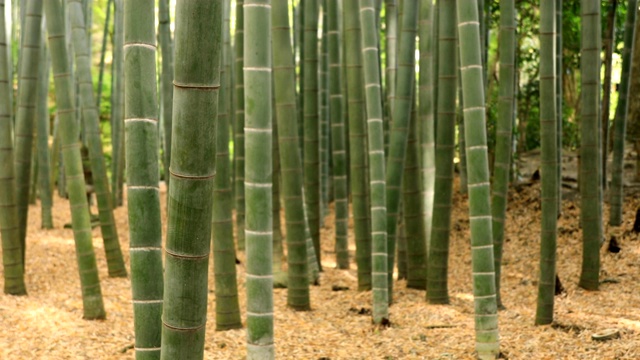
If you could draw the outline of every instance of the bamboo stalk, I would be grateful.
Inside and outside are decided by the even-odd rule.
[[[52,54],[52,67],[54,80],[57,109],[60,123],[61,144],[64,160],[64,165],[70,204],[77,262],[83,301],[83,319],[104,319],[106,315],[104,307],[95,255],[93,248],[89,213],[80,150],[81,146],[78,137],[79,130],[78,123],[75,118],[73,84],[71,80],[66,41],[63,7],[60,0],[48,0],[44,2],[47,20],[48,44]]]
[[[0,0],[0,126],[0,173],[4,174],[0,178],[0,233],[2,240],[2,257],[4,269],[4,293],[14,295],[26,295],[26,289],[24,281],[24,273],[22,263],[22,251],[19,238],[15,186],[14,152],[12,135],[13,131],[13,123],[11,113],[12,106],[11,97],[12,88],[10,79],[8,51],[6,47],[7,41],[5,22],[5,16],[6,9],[4,0]]]

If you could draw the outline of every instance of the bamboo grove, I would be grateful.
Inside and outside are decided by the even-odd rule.
[[[611,67],[612,52],[613,30],[602,33],[601,3],[594,0],[548,0],[522,5],[513,0],[190,0],[28,0],[1,3],[0,46],[0,221],[5,294],[27,296],[27,227],[30,196],[41,199],[43,228],[50,228],[54,188],[70,205],[85,320],[107,317],[90,229],[99,225],[110,278],[131,278],[136,359],[194,359],[203,358],[207,312],[215,312],[217,332],[245,327],[248,359],[272,359],[279,353],[275,333],[273,287],[286,287],[289,311],[322,311],[322,304],[311,302],[310,287],[320,283],[323,266],[356,271],[358,291],[369,293],[375,327],[393,326],[394,294],[401,278],[409,288],[424,290],[424,305],[449,304],[449,257],[454,189],[466,193],[470,230],[467,241],[472,257],[470,275],[473,291],[477,357],[490,360],[500,356],[498,311],[510,305],[501,298],[502,258],[506,248],[509,189],[518,176],[514,160],[525,150],[520,100],[526,93],[519,56],[522,35],[516,31],[525,13],[533,8],[539,22],[537,84],[541,187],[540,265],[535,325],[552,324],[557,273],[558,216],[562,211],[562,152],[568,143],[564,129],[573,129],[580,155],[579,181],[583,256],[579,287],[597,291],[600,283],[600,248],[604,237],[619,230],[622,222],[625,140],[640,144],[632,112],[634,77],[640,52],[635,46],[637,1],[626,2],[619,90],[613,99],[610,80],[601,83],[600,66]],[[576,128],[567,127],[567,77],[563,25],[570,16],[580,19],[579,70],[580,106],[573,108]],[[114,207],[127,204],[129,264],[121,249],[122,230],[114,222]],[[334,221],[332,260],[322,251],[321,235],[328,220]],[[163,235],[160,197],[161,181],[167,185],[167,231]],[[237,276],[245,277],[246,308],[240,308]],[[91,12],[99,7],[103,16],[98,35]],[[246,273],[237,273],[236,258],[246,258]],[[215,309],[207,309],[208,293],[216,293]],[[607,227],[602,213],[607,203],[611,209]],[[208,290],[209,267],[216,289]],[[94,192],[98,215],[90,213]],[[610,146],[613,154],[610,168],[606,166]],[[102,47],[91,46],[97,36]]]

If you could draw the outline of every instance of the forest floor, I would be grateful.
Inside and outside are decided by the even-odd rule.
[[[568,190],[559,222],[558,257],[558,272],[566,293],[556,296],[555,323],[550,326],[534,326],[539,263],[540,227],[540,184],[535,180],[511,187],[506,232],[502,285],[502,296],[506,309],[499,313],[502,358],[515,359],[640,359],[640,241],[631,230],[640,199],[637,186],[629,189],[625,201],[624,225],[618,229],[606,228],[607,240],[602,249],[601,291],[590,292],[578,288],[582,249],[579,225],[579,204]],[[390,308],[391,327],[385,328],[373,327],[370,316],[371,292],[357,292],[355,265],[349,270],[335,270],[333,212],[327,216],[322,233],[323,267],[320,286],[311,287],[312,312],[296,312],[286,307],[286,289],[275,289],[275,337],[277,358],[285,359],[474,359],[474,328],[467,198],[455,190],[449,265],[450,305],[428,305],[425,300],[425,292],[406,288],[406,282],[402,280],[395,285],[394,303]],[[54,230],[40,230],[40,206],[30,206],[27,246],[26,282],[29,295],[21,297],[0,295],[0,359],[132,359],[134,338],[129,278],[108,278],[99,227],[93,230],[94,242],[102,283],[107,319],[103,321],[82,320],[82,305],[72,232],[62,226],[70,221],[69,203],[56,196],[54,207]],[[210,271],[208,323],[205,348],[205,359],[243,359],[245,355],[245,329],[215,332],[215,301],[213,276]],[[114,211],[125,258],[128,265],[128,224],[125,205]],[[602,342],[592,340],[591,335],[611,328],[621,331],[618,339]],[[244,256],[240,254],[241,264],[237,265],[241,307],[245,309]],[[611,234],[616,235],[621,251],[616,254],[606,250]],[[347,291],[331,291],[334,285],[348,287]],[[356,248],[350,233],[351,259]],[[164,212],[166,189],[162,188],[162,203]]]

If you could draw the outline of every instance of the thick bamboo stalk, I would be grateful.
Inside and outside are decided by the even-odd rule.
[[[331,129],[332,155],[333,184],[335,212],[336,263],[339,269],[349,269],[348,236],[348,219],[349,215],[346,147],[346,136],[343,106],[344,97],[342,91],[342,68],[341,61],[342,57],[341,38],[338,15],[340,10],[339,0],[328,0],[328,26],[329,68],[329,81]]]
[[[624,150],[628,109],[629,109],[628,100],[631,72],[631,54],[633,54],[635,33],[635,24],[637,11],[631,11],[631,9],[637,9],[637,0],[629,0],[627,8],[627,15],[625,23],[624,36],[624,44],[622,68],[622,72],[618,102],[615,115],[613,133],[613,149],[612,176],[610,194],[610,213],[609,224],[612,226],[620,226],[622,222],[623,194],[623,173]]]
[[[278,124],[278,137],[282,184],[282,194],[286,220],[288,277],[287,282],[287,305],[296,310],[310,310],[309,283],[308,273],[311,262],[307,261],[306,226],[303,198],[302,162],[299,148],[298,118],[290,114],[298,114],[295,98],[295,71],[289,24],[287,0],[274,0],[272,12],[272,42],[274,86],[276,103],[276,117]]]
[[[581,216],[583,239],[583,260],[579,286],[588,290],[597,290],[599,286],[600,260],[599,252],[603,234],[602,213],[601,163],[600,150],[601,129],[599,125],[600,103],[600,63],[601,35],[600,2],[595,0],[581,0],[581,81],[582,85],[581,100],[581,116],[580,133],[581,137],[580,156],[580,170]]]
[[[124,0],[114,0],[114,22],[113,67],[111,95],[112,107],[111,119],[112,129],[112,177],[111,181],[113,201],[114,206],[120,206],[122,203],[124,163],[124,80]]]
[[[52,67],[54,80],[57,109],[60,123],[61,145],[70,204],[77,262],[82,292],[83,304],[83,318],[88,319],[104,319],[106,315],[103,302],[96,261],[92,243],[90,220],[80,150],[81,145],[78,138],[79,128],[75,118],[73,84],[71,80],[66,41],[63,7],[60,0],[46,0],[44,4],[47,20],[48,43],[52,56]]]
[[[278,133],[277,121],[274,113],[274,117],[272,121],[273,133],[272,152],[273,171],[272,204],[272,208],[273,248],[272,265],[274,276],[274,288],[287,288],[287,271],[283,271],[282,264],[282,259],[284,255],[283,240],[280,217],[281,203],[280,205],[281,181],[281,170],[279,154]],[[276,107],[274,98],[272,102],[273,110]]]
[[[173,99],[173,47],[171,35],[171,24],[169,0],[159,0],[159,17],[158,38],[161,52],[162,64],[161,87],[161,121],[163,125],[164,143],[163,156],[164,166],[164,178],[167,185],[170,180],[169,170],[171,155]]]
[[[42,0],[29,0],[25,5],[25,19],[22,33],[19,70],[18,107],[15,122],[15,133],[14,156],[16,200],[18,215],[18,231],[22,252],[22,264],[24,268],[26,252],[26,233],[28,213],[29,189],[31,182],[31,166],[35,120],[35,116],[37,85],[37,76],[32,76],[37,73],[41,45]]]
[[[53,229],[52,210],[52,191],[50,171],[51,160],[48,140],[50,131],[48,100],[50,59],[46,39],[42,39],[42,44],[40,62],[38,72],[38,81],[36,113],[38,172],[37,170],[38,191],[41,202],[41,227],[44,229]],[[47,30],[43,25],[43,32]]]
[[[318,41],[317,37],[318,27],[318,0],[304,0],[303,47],[303,60],[304,66],[303,70],[304,86],[302,90],[303,97],[304,139],[303,161],[304,167],[304,185],[308,219],[310,230],[318,260],[318,264],[321,268],[320,247],[321,199],[321,187],[320,181],[321,177],[320,138],[319,102],[318,61]]]
[[[499,77],[500,81],[498,111],[498,120],[496,126],[496,139],[492,194],[492,219],[495,269],[496,275],[496,295],[499,306],[501,306],[500,286],[501,278],[501,263],[504,238],[505,216],[508,197],[508,187],[511,168],[512,126],[514,118],[515,98],[515,71],[516,17],[514,0],[500,0],[500,23],[499,52],[500,60]]]
[[[158,179],[158,127],[156,77],[156,50],[154,0],[126,1],[122,9],[124,16],[124,73],[125,77],[124,118],[124,126],[126,134],[126,157],[127,189],[130,242],[130,261],[131,265],[136,357],[140,359],[159,358],[162,328],[163,294],[162,242]],[[172,318],[166,317],[165,322],[171,323]]]
[[[603,190],[608,187],[607,180],[607,160],[609,152],[609,132],[610,120],[611,98],[613,55],[615,45],[615,35],[616,11],[618,4],[618,0],[609,0],[608,5],[607,22],[602,41],[604,49],[604,73],[602,89],[602,108],[600,114],[602,136],[600,140],[602,143],[601,159],[602,163],[602,168],[601,173]]]
[[[234,106],[235,110],[234,137],[234,189],[236,220],[236,238],[238,250],[245,250],[245,201],[244,177],[245,161],[245,140],[244,129],[245,119],[244,74],[243,70],[244,64],[244,19],[243,8],[244,0],[236,0],[236,29],[234,37],[235,57],[235,101]]]
[[[127,274],[120,246],[112,208],[112,199],[110,194],[99,124],[99,114],[94,96],[91,72],[91,60],[88,45],[87,31],[82,10],[82,4],[80,0],[68,0],[68,4],[71,15],[71,21],[73,32],[73,46],[75,57],[76,71],[80,92],[80,101],[82,109],[82,120],[84,127],[84,132],[88,145],[91,168],[96,197],[98,201],[98,207],[100,223],[108,267],[109,277],[126,277]]]
[[[236,274],[236,254],[233,236],[233,221],[232,217],[233,203],[233,195],[231,179],[229,146],[230,134],[230,125],[229,121],[231,86],[230,88],[231,64],[232,58],[230,42],[230,0],[223,0],[223,50],[220,77],[221,81],[217,127],[216,132],[216,174],[213,197],[212,235],[213,241],[213,264],[216,300],[215,304],[216,318],[216,331],[242,328],[240,314]]]
[[[391,125],[394,108],[396,86],[397,64],[398,21],[398,12],[396,0],[385,0],[385,43],[386,47],[385,52],[385,76],[384,80],[386,101],[385,102],[385,153],[388,154],[389,138],[389,130]]]
[[[557,119],[555,98],[556,82],[556,66],[555,49],[556,31],[555,0],[549,0],[541,4],[540,35],[540,101],[541,152],[541,187],[542,209],[540,256],[540,273],[535,324],[539,325],[550,324],[553,320],[556,271],[557,224],[558,205],[557,196],[557,148],[556,123]]]
[[[354,231],[356,246],[356,260],[358,272],[358,291],[364,291],[370,290],[372,286],[372,246],[371,241],[372,237],[369,224],[370,214],[366,199],[368,187],[366,173],[366,129],[362,72],[361,33],[358,5],[355,1],[343,1],[344,10],[345,60],[347,87],[349,166],[349,177],[352,201],[352,208],[354,223]]]
[[[563,6],[563,0],[556,0],[556,25],[557,29],[556,50],[556,70],[557,74],[556,89],[556,112],[558,119],[556,123],[557,127],[557,151],[558,165],[557,169],[558,185],[558,209],[559,215],[562,211],[562,159],[563,137],[563,78],[564,74],[563,65],[563,43],[562,38]],[[514,82],[517,84],[517,76]],[[513,109],[515,113],[517,110]]]
[[[104,27],[102,39],[101,52],[99,68],[99,77],[97,86],[96,105],[99,110],[100,108],[102,96],[105,65],[105,61],[107,46],[107,40],[109,36],[109,28],[111,15],[111,11],[113,0],[108,0],[106,4],[106,11]]]
[[[402,181],[406,156],[412,100],[415,92],[415,55],[416,37],[419,8],[418,0],[404,0],[403,5],[403,14],[401,28],[402,35],[399,44],[398,69],[396,88],[396,98],[393,113],[393,121],[390,135],[389,154],[386,166],[387,233],[388,251],[389,300],[392,301],[393,275],[395,252],[395,236],[401,196]]]
[[[216,151],[216,124],[218,120],[218,94],[220,86],[220,68],[222,53],[222,22],[223,0],[213,1],[202,0],[177,3],[176,11],[175,51],[172,135],[167,241],[165,247],[165,291],[163,299],[162,359],[193,358],[202,358],[204,350],[204,337],[206,324],[208,261],[210,252],[211,224],[216,161],[211,155]]]
[[[495,359],[499,353],[499,343],[497,305],[495,293],[495,279],[492,237],[492,221],[490,199],[490,176],[487,151],[485,95],[484,74],[482,63],[482,48],[478,18],[478,10],[473,0],[463,0],[458,2],[457,13],[458,29],[460,45],[460,60],[464,102],[465,139],[468,164],[469,215],[471,235],[472,269],[475,318],[476,350],[480,359]]]
[[[4,0],[0,0],[0,174],[0,231],[2,242],[2,256],[4,271],[4,293],[14,295],[26,295],[22,262],[22,252],[19,238],[15,186],[14,152],[12,135],[13,131],[13,123],[11,113],[12,106],[11,97],[12,88],[10,78],[9,66],[10,66],[7,48],[7,38],[5,22],[5,16],[6,9]]]
[[[434,43],[436,38],[434,32],[434,11],[433,0],[422,0],[420,6],[419,31],[419,47],[420,53],[419,66],[420,70],[419,74],[418,125],[420,148],[420,155],[421,193],[422,193],[424,232],[427,256],[429,250],[433,217],[433,210],[435,175],[435,135],[434,78]]]
[[[420,195],[421,191],[420,175],[418,153],[418,127],[416,123],[417,117],[417,113],[414,105],[412,111],[409,136],[407,146],[407,150],[403,181],[403,197],[402,201],[405,226],[405,234],[407,246],[407,287],[417,289],[426,290],[427,274],[427,261],[425,232],[425,228],[423,216],[423,206],[422,199]]]
[[[329,89],[328,48],[327,23],[328,21],[327,0],[320,0],[322,24],[321,23],[322,34],[319,45],[320,52],[319,63],[319,113],[320,133],[319,137],[320,143],[320,189],[321,193],[320,200],[320,227],[324,227],[324,218],[328,213],[329,196],[330,186],[329,165],[330,161],[329,126],[330,121],[329,104]]]
[[[274,336],[272,255],[272,151],[272,103],[271,64],[272,60],[271,43],[271,0],[246,0],[244,4],[244,67],[246,116],[245,121],[246,158],[245,167],[246,223],[245,231],[247,260],[246,277],[247,301],[247,359],[275,359]]]
[[[438,3],[438,73],[437,109],[436,126],[436,158],[435,187],[433,211],[433,221],[429,254],[427,289],[427,300],[433,304],[444,304],[449,302],[447,276],[452,194],[453,172],[453,160],[454,150],[457,65],[455,59],[456,35],[455,18],[456,14],[455,1],[451,0],[445,0]]]
[[[386,212],[385,165],[383,117],[381,85],[377,38],[378,38],[373,0],[360,0],[360,19],[363,31],[361,33],[363,70],[367,110],[369,171],[371,202],[372,263],[373,303],[373,320],[377,325],[389,320],[388,306],[389,301],[388,282],[388,258],[387,223],[388,219]]]

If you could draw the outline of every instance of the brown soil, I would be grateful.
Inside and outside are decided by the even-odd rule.
[[[581,261],[581,232],[578,227],[579,204],[571,200],[565,201],[559,227],[558,272],[567,293],[556,297],[556,326],[534,326],[538,270],[540,221],[539,182],[512,190],[508,214],[503,274],[502,297],[507,309],[500,312],[501,352],[510,359],[640,359],[640,293],[638,289],[640,269],[640,252],[637,235],[630,232],[640,200],[637,196],[627,196],[624,225],[619,229],[607,229],[609,236],[614,232],[623,251],[615,254],[602,250],[601,291],[589,292],[577,287]],[[286,307],[286,289],[275,289],[275,329],[277,358],[286,359],[474,359],[474,330],[469,241],[466,198],[456,194],[453,214],[449,276],[450,305],[427,305],[424,291],[407,289],[403,280],[395,286],[394,305],[390,308],[391,328],[382,329],[372,326],[370,316],[358,314],[371,308],[371,292],[357,292],[355,269],[335,270],[332,215],[328,216],[323,231],[323,272],[320,285],[311,289],[312,312],[296,312]],[[40,206],[30,206],[27,246],[26,281],[29,295],[22,297],[0,295],[0,359],[133,359],[133,331],[131,297],[129,279],[108,279],[99,228],[93,232],[107,316],[105,321],[87,321],[82,319],[82,305],[71,229],[62,229],[70,220],[68,202],[56,197],[54,208],[54,230],[40,230]],[[215,332],[213,277],[210,273],[210,292],[205,359],[244,359],[245,330]],[[125,206],[115,211],[124,256],[128,262],[128,226]],[[621,338],[603,342],[592,341],[591,335],[609,328],[620,329]],[[243,263],[238,265],[241,308],[245,307],[244,278],[244,258],[239,256]],[[350,290],[335,292],[331,290],[333,285],[347,286]],[[355,249],[351,233],[351,252]],[[166,204],[163,189],[162,205]]]

